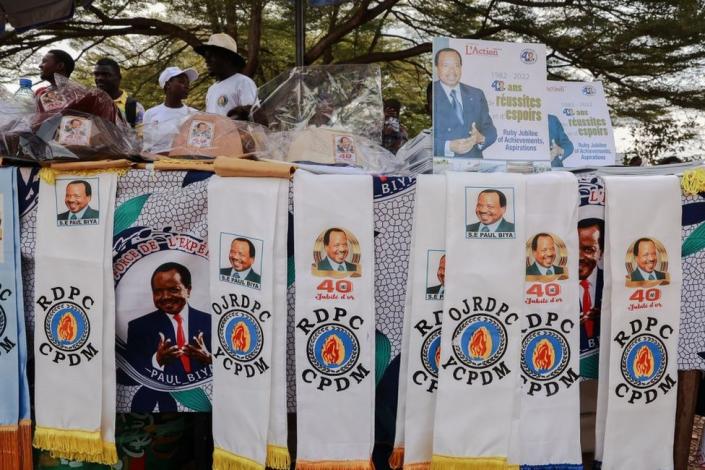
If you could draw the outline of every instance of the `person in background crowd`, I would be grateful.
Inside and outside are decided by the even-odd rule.
[[[251,108],[257,101],[257,88],[254,81],[241,73],[246,64],[245,60],[237,51],[236,41],[230,36],[224,33],[212,34],[207,43],[195,48],[196,52],[205,58],[209,74],[215,78],[216,82],[208,88],[205,112],[227,116],[240,120],[248,120]]]
[[[383,102],[384,115],[383,140],[383,147],[390,151],[391,153],[396,154],[399,149],[408,139],[408,134],[406,129],[400,122],[400,111],[401,103],[396,99],[388,99]]]
[[[55,73],[64,77],[69,78],[75,67],[75,62],[70,54],[62,50],[56,49],[52,49],[45,54],[39,66],[41,79],[49,82],[49,86],[43,87],[35,91],[35,96],[39,98],[46,93],[54,91],[56,87]],[[48,102],[51,101],[51,97],[49,97]]]
[[[121,80],[121,73],[119,65],[113,59],[107,58],[102,58],[96,62],[93,73],[96,86],[106,92],[114,101],[123,118],[136,130],[139,137],[141,138],[142,124],[145,111],[143,106],[136,99],[120,88]]]
[[[190,115],[198,111],[183,104],[183,100],[188,96],[190,84],[199,77],[196,69],[190,68],[183,70],[178,67],[172,66],[164,69],[158,79],[160,88],[164,89],[165,97],[164,102],[147,110],[144,115],[144,134],[143,151],[153,153],[158,153],[170,150],[174,136],[178,133],[180,124]]]

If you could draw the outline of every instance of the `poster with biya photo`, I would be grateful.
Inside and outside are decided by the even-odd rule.
[[[484,160],[512,160],[529,161],[548,160],[549,151],[548,130],[546,124],[546,50],[543,44],[495,42],[437,37],[433,41],[433,138],[434,172],[477,170]]]
[[[613,130],[602,82],[574,82],[548,81],[547,90],[548,124],[551,166],[556,167],[577,167],[614,165],[616,154]]]

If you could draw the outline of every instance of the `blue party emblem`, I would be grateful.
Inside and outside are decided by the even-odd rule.
[[[542,381],[554,379],[564,372],[568,365],[570,358],[570,352],[567,341],[563,335],[556,331],[551,329],[540,329],[533,331],[525,337],[522,343],[522,348],[521,365],[524,374],[532,379]]]
[[[54,305],[47,314],[44,325],[46,334],[49,341],[55,348],[65,351],[75,351],[79,349],[87,342],[90,332],[90,324],[87,316],[84,310],[76,304],[72,302],[63,302]]]
[[[506,351],[507,341],[506,329],[496,318],[486,314],[477,314],[464,319],[456,328],[453,337],[453,350],[459,361],[471,368],[484,368],[492,365],[501,359]]]
[[[648,334],[643,334],[632,339],[623,350],[621,364],[621,371],[626,381],[633,386],[637,388],[646,388],[654,385],[659,382],[665,373],[668,361],[666,349],[664,343],[658,338]]]
[[[425,369],[435,378],[437,378],[440,359],[441,328],[438,328],[430,333],[424,340],[421,351],[421,359]]]
[[[359,357],[359,344],[358,340],[351,330],[346,327],[336,324],[328,324],[320,327],[313,332],[309,337],[307,348],[308,359],[312,366],[322,373],[328,375],[340,375],[345,373],[351,369],[356,363]]]
[[[218,328],[218,336],[222,347],[231,358],[240,362],[247,362],[253,360],[260,354],[263,344],[263,336],[261,327],[255,317],[247,312],[240,310],[233,310],[228,312],[221,318]]]

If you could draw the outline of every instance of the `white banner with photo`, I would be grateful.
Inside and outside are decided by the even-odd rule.
[[[547,92],[547,113],[551,163],[553,167],[573,167],[615,165],[616,152],[612,126],[602,82],[572,82],[548,81]]]
[[[513,43],[445,38],[440,37],[433,40],[434,64],[433,93],[434,171],[438,173],[447,170],[466,170],[474,168],[483,160],[547,160],[549,153],[548,130],[546,126],[546,50],[543,44]]]

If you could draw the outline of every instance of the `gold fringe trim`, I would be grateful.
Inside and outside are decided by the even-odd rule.
[[[101,445],[103,446],[100,454],[86,454],[75,452],[50,451],[50,455],[54,458],[60,458],[79,461],[97,463],[105,465],[115,465],[118,461],[117,451],[115,443],[102,441]]]
[[[397,447],[393,449],[393,450],[388,460],[389,465],[392,469],[397,470],[403,468],[404,456],[404,447]]]
[[[685,171],[682,176],[681,181],[681,188],[686,194],[693,195],[705,191],[705,168],[696,168],[696,169]]]
[[[119,168],[112,168],[108,167],[99,169],[83,170],[79,169],[73,170],[62,170],[45,167],[40,169],[39,174],[40,179],[49,184],[55,184],[57,176],[68,175],[80,177],[81,176],[95,176],[104,173],[115,173],[119,176],[123,176],[127,174],[129,170],[129,167]]]
[[[507,464],[507,470],[518,470],[520,469],[520,465],[518,464]]]
[[[42,427],[38,426],[35,431],[34,442],[35,447],[49,451],[52,456],[73,460],[77,460],[107,464],[117,463],[117,454],[114,443],[105,442],[101,440],[100,431],[66,430]]]
[[[374,470],[374,466],[371,461],[357,460],[348,460],[350,461],[342,460],[334,461],[330,460],[312,461],[307,461],[297,460],[296,465],[296,470]]]
[[[264,470],[265,466],[255,461],[245,457],[237,455],[220,448],[215,447],[213,454],[213,470]]]
[[[431,470],[508,470],[508,466],[506,457],[455,457],[440,455],[432,455]]]
[[[407,463],[404,464],[403,469],[406,470],[430,470],[431,466],[431,462],[429,461],[430,462],[411,463],[407,464]]]
[[[267,447],[266,466],[277,470],[285,470],[289,469],[291,462],[289,451],[287,447],[277,446],[269,444]]]
[[[19,439],[19,429],[17,425],[4,425],[0,427],[0,469],[15,470],[20,470]]]
[[[32,424],[30,419],[20,420],[19,427],[19,447],[21,470],[32,470],[33,468],[32,436]]]

